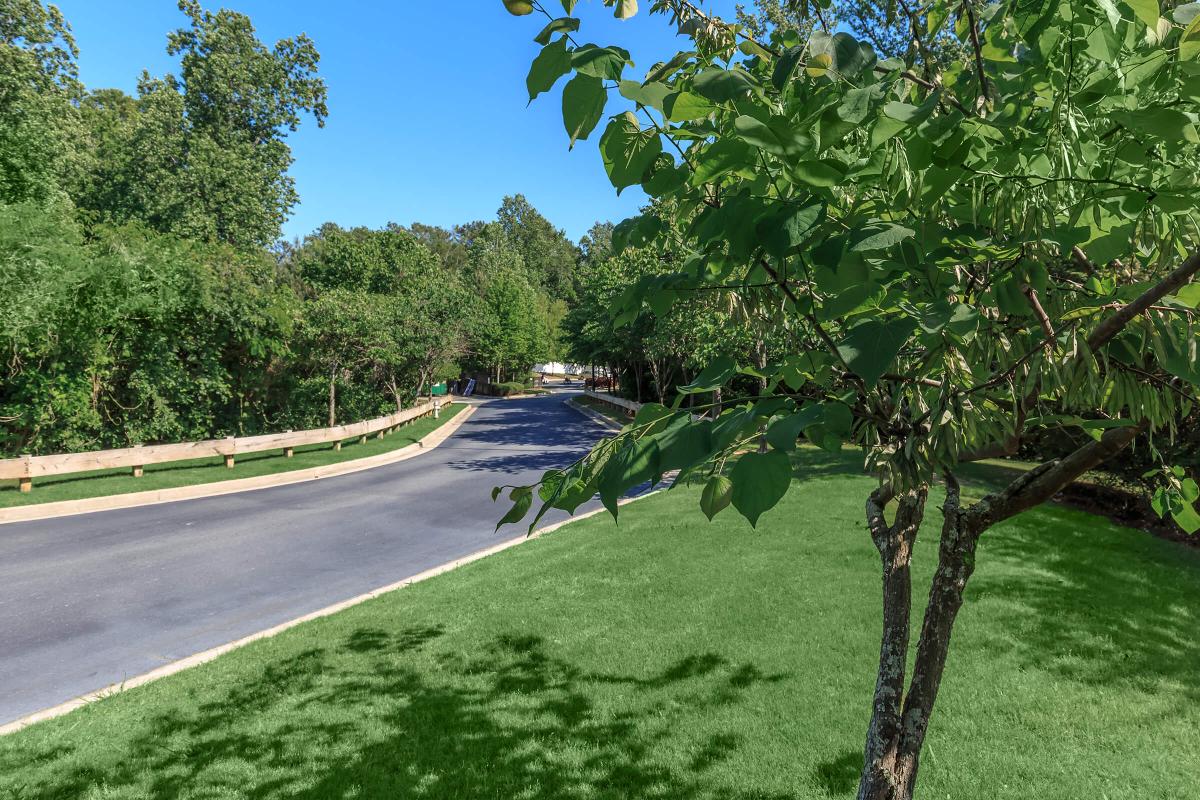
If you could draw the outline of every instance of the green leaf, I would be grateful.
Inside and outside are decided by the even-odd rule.
[[[1182,60],[1188,60],[1196,58],[1200,53],[1200,14],[1198,14],[1188,23],[1179,41],[1179,58]]]
[[[629,60],[629,53],[621,48],[613,47],[602,47],[592,44],[587,44],[573,51],[572,58],[572,66],[579,74],[592,76],[598,78],[620,81],[622,69]]]
[[[658,110],[663,112],[665,99],[670,92],[669,86],[656,82],[641,84],[636,81],[622,80],[619,85],[619,91],[622,96],[636,103]]]
[[[727,70],[716,68],[709,68],[696,77],[693,84],[695,90],[701,95],[716,103],[724,103],[744,95],[752,89],[754,85],[748,74],[743,70],[736,68]]]
[[[874,222],[852,232],[850,250],[857,252],[868,252],[886,249],[915,234],[914,230],[892,223]]]
[[[844,178],[844,173],[835,162],[828,160],[814,160],[797,163],[790,168],[789,173],[797,182],[805,184],[809,186],[821,188],[839,185]]]
[[[664,473],[677,469],[684,470],[704,463],[712,452],[711,421],[706,419],[692,420],[689,412],[680,412],[670,421],[665,429],[656,434],[660,455],[659,467]]]
[[[1133,11],[1139,20],[1149,27],[1156,28],[1160,14],[1160,8],[1158,0],[1125,0],[1125,2]]]
[[[555,19],[546,25],[539,34],[535,37],[534,41],[539,44],[548,45],[553,34],[561,32],[566,33],[577,31],[580,25],[580,20],[576,18],[566,17]]]
[[[668,95],[663,102],[663,110],[669,120],[673,122],[682,122],[705,118],[716,110],[716,106],[704,98],[691,92],[684,91]]]
[[[1190,535],[1196,533],[1200,528],[1200,514],[1197,513],[1193,505],[1189,503],[1184,503],[1179,508],[1172,510],[1172,516],[1175,521],[1184,531]]]
[[[503,525],[519,522],[529,510],[532,504],[532,492],[529,487],[516,487],[510,493],[510,499],[514,503],[512,507],[497,524],[495,530],[499,530]]]
[[[854,327],[842,343],[838,345],[838,352],[849,367],[869,388],[873,388],[892,363],[910,335],[915,330],[917,323],[909,318],[895,318],[890,320],[870,319]]]
[[[774,213],[760,220],[756,228],[756,233],[764,248],[769,254],[777,258],[782,258],[791,250],[807,241],[825,216],[826,205],[821,200],[804,206],[787,204]]]
[[[768,443],[777,450],[789,452],[795,449],[797,440],[805,428],[820,421],[823,416],[823,411],[821,406],[817,404],[810,404],[793,414],[775,420],[767,429],[766,436]]]
[[[695,160],[695,169],[691,178],[691,185],[697,186],[714,181],[718,178],[731,172],[749,170],[752,174],[756,159],[750,146],[740,140],[729,138],[722,138],[702,151]]]
[[[602,504],[616,517],[617,513],[617,502],[620,496],[629,489],[656,478],[661,474],[659,467],[659,451],[657,442],[651,437],[628,441],[605,465],[598,487]]]
[[[715,475],[709,479],[702,491],[700,503],[702,511],[710,521],[721,511],[728,507],[732,499],[733,485],[729,478],[721,475]]]
[[[777,60],[772,75],[772,83],[776,89],[782,91],[784,87],[791,78],[803,56],[805,48],[803,45],[797,45],[787,49]]]
[[[567,49],[566,39],[562,38],[545,46],[532,63],[526,82],[531,103],[538,94],[548,91],[560,77],[569,72],[571,67],[571,56]]]
[[[661,140],[656,130],[652,129],[641,131],[636,117],[630,111],[611,120],[603,135],[599,145],[604,165],[611,182],[618,192],[631,185],[640,184],[662,150]]]
[[[692,394],[709,391],[719,388],[731,379],[737,372],[737,366],[734,360],[726,356],[720,356],[699,373],[690,384],[676,388],[682,394]]]
[[[773,120],[771,125],[751,116],[743,115],[734,119],[734,129],[737,136],[744,141],[769,153],[783,157],[790,157],[812,149],[813,143],[810,137],[796,130],[784,120]]]
[[[565,85],[562,101],[564,125],[570,138],[570,147],[579,139],[585,139],[597,125],[602,115],[607,97],[601,78],[583,74],[578,74]]]
[[[730,472],[732,484],[732,505],[755,527],[761,515],[779,502],[790,487],[792,476],[791,462],[786,454],[776,449],[763,453],[748,453],[740,457]]]
[[[638,8],[637,0],[615,0],[614,16],[620,19],[624,20],[636,15]]]

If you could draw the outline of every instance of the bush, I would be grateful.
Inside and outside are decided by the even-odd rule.
[[[480,390],[484,393],[493,396],[506,397],[524,393],[528,387],[523,382],[515,381],[505,382],[485,384]]]

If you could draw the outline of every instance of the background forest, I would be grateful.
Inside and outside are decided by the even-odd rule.
[[[34,0],[0,0],[0,390],[0,446],[6,455],[73,451],[324,426],[378,415],[410,402],[433,382],[468,371],[496,379],[525,378],[536,360],[563,357],[558,325],[575,295],[580,250],[520,195],[506,197],[493,221],[465,223],[450,230],[417,224],[373,230],[326,224],[299,242],[279,243],[281,226],[297,202],[286,135],[303,123],[322,126],[329,112],[315,44],[303,34],[268,45],[258,39],[249,17],[230,11],[209,12],[190,0],[179,3],[184,23],[164,44],[179,60],[179,74],[141,75],[136,96],[80,84],[70,26],[56,9]]]

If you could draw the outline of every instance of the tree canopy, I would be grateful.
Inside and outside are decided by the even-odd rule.
[[[859,797],[908,797],[978,538],[989,527],[1055,495],[1065,484],[1137,442],[1153,451],[1177,434],[1200,385],[1195,329],[1200,233],[1195,223],[1200,175],[1200,3],[1165,11],[1153,1],[933,3],[917,11],[894,1],[883,7],[914,46],[888,53],[828,24],[819,2],[790,6],[801,24],[730,25],[684,0],[656,0],[649,5],[688,36],[689,48],[635,76],[629,52],[616,45],[582,43],[578,18],[556,16],[547,3],[527,4],[547,18],[526,83],[532,98],[562,86],[563,121],[569,144],[598,135],[599,152],[615,190],[639,184],[656,203],[612,232],[613,250],[646,249],[674,255],[671,272],[644,275],[615,297],[612,324],[625,326],[649,311],[658,317],[701,293],[727,294],[764,321],[763,336],[781,336],[788,346],[758,362],[735,353],[718,355],[680,393],[682,397],[741,387],[710,404],[724,412],[693,419],[692,410],[649,403],[626,430],[568,469],[548,472],[538,486],[512,488],[513,520],[537,490],[544,506],[572,510],[596,492],[614,514],[621,492],[673,470],[704,484],[699,505],[709,517],[731,506],[753,524],[788,491],[797,437],[831,449],[857,445],[880,486],[867,502],[868,527],[884,562],[885,634]],[[955,471],[964,462],[1011,453],[1034,432],[1065,427],[1090,433],[1086,443],[973,504],[960,501]],[[907,686],[908,562],[930,488],[938,480],[947,488],[940,561]],[[1157,506],[1191,531],[1199,527],[1196,484],[1174,465],[1163,462]],[[607,0],[619,17],[635,13],[636,3]],[[949,39],[956,45],[931,55],[928,44]],[[765,433],[765,450],[742,454]],[[618,96],[625,107],[604,120]]]

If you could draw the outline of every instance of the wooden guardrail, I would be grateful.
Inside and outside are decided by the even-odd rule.
[[[27,455],[0,461],[0,479],[16,479],[21,492],[31,492],[33,478],[115,468],[131,468],[133,477],[140,477],[146,465],[209,457],[223,456],[226,468],[234,468],[236,455],[282,449],[286,457],[292,457],[296,447],[331,442],[340,450],[343,441],[357,438],[363,443],[371,433],[380,437],[402,425],[429,414],[439,415],[443,398],[434,399],[383,417],[335,427],[243,437],[231,437],[204,441],[154,445],[67,454],[36,456]]]
[[[610,404],[624,411],[630,416],[634,416],[641,407],[641,403],[612,395],[601,393],[589,389],[584,391],[585,396]]]

